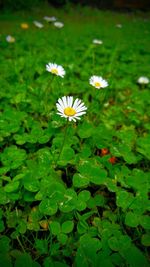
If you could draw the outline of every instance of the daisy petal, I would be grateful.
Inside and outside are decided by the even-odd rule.
[[[69,122],[73,121],[76,122],[76,120],[80,120],[82,115],[86,114],[87,107],[84,104],[81,100],[77,98],[73,104],[73,97],[71,96],[64,96],[61,98],[59,98],[56,104],[57,110],[58,112],[56,113],[62,117],[67,118],[68,118]]]

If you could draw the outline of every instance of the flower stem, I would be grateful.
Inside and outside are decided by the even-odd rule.
[[[57,163],[59,160],[64,146],[67,134],[67,132],[69,120],[67,118],[67,122],[64,134],[64,136],[62,144],[58,157],[56,161],[56,166],[57,164]]]
[[[25,253],[26,252],[18,236],[17,235],[17,240],[19,244],[22,249],[23,252]]]

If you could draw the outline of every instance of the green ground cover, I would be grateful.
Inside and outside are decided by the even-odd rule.
[[[69,266],[80,267],[112,267],[116,266],[143,267],[149,266],[148,251],[150,244],[150,222],[149,213],[150,207],[148,197],[149,188],[150,134],[149,114],[150,96],[150,84],[142,85],[137,83],[139,76],[146,76],[150,78],[149,66],[150,58],[150,20],[147,13],[128,13],[124,14],[87,8],[73,8],[61,10],[45,7],[27,12],[6,13],[0,15],[0,67],[1,71],[0,84],[0,161],[0,205],[0,266],[5,267],[52,267],[65,267]],[[81,99],[87,108],[86,114],[82,116],[80,121],[67,123],[66,119],[57,115],[56,101],[63,96],[72,96]],[[47,72],[45,67],[48,62],[54,62],[64,67],[66,74],[63,78]],[[93,75],[101,76],[108,81],[109,86],[99,90],[89,84],[89,78]],[[55,16],[64,23],[64,27],[60,29],[42,19],[46,16]],[[32,20],[37,20],[43,23],[44,27],[40,29],[35,27]],[[13,35],[16,41],[12,43],[6,42],[6,35]],[[92,44],[93,39],[99,39],[104,42],[100,45]],[[29,23],[29,28],[25,30],[19,26],[24,22]],[[121,29],[115,24],[122,24]]]

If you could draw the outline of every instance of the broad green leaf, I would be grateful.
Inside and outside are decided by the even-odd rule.
[[[88,255],[84,252],[83,248],[78,248],[75,259],[75,266],[78,267],[83,266],[81,267],[86,267],[93,266],[91,265],[96,263],[93,263],[93,259],[89,259]]]
[[[53,181],[49,182],[49,184],[45,183],[44,185],[44,179],[42,183],[43,184],[43,188],[41,190],[44,194],[45,195],[46,195],[54,201],[58,202],[56,203],[63,201],[64,196],[65,192],[65,188],[63,184],[59,182],[55,182],[57,181],[53,182],[51,182]]]
[[[53,235],[57,235],[61,232],[61,228],[60,223],[56,221],[52,221],[50,224],[50,228]]]
[[[73,221],[66,221],[62,224],[61,228],[62,226],[62,232],[66,234],[70,233],[71,232],[72,232],[74,225]]]
[[[5,226],[3,220],[1,218],[0,223],[0,232],[3,232],[5,230]]]
[[[106,143],[108,146],[108,142],[111,142],[112,144],[112,138],[114,131],[111,129],[110,131],[110,124],[109,127],[107,127],[103,124],[99,124],[99,125],[95,130],[93,137],[93,141],[96,145],[97,147],[101,149],[101,148],[106,147]]]
[[[144,234],[143,236],[142,234],[141,242],[144,246],[149,247],[150,245],[150,234]]]
[[[27,267],[32,267],[32,265],[33,267],[32,262],[33,264],[31,256],[29,254],[25,253],[21,255],[16,259],[14,266],[15,267],[20,267],[20,266],[24,267],[29,266]]]
[[[131,175],[129,175],[126,177],[125,178],[126,184],[131,187],[136,188],[134,189],[142,191],[146,192],[147,191],[148,193],[149,187],[149,173],[145,173],[145,172],[139,169],[134,168]]]
[[[18,232],[22,234],[26,234],[25,233],[27,229],[27,225],[25,221],[21,220],[18,225],[17,228]]]
[[[95,184],[97,185],[101,185],[101,184],[105,183],[107,175],[106,171],[104,170],[95,168],[94,170],[93,168],[93,175],[91,175],[90,181]]]
[[[144,215],[139,218],[140,221],[140,225],[145,229],[146,229],[150,230],[150,219],[149,215]]]
[[[98,251],[102,248],[101,243],[99,239],[95,238],[91,238],[90,235],[86,234],[80,238],[80,245],[77,251],[76,257],[75,260],[76,266],[81,266],[81,265],[86,267],[91,266],[98,266],[96,265],[97,251]]]
[[[63,245],[65,245],[67,243],[68,237],[65,233],[61,233],[59,234],[58,234],[57,238],[59,242]]]
[[[129,250],[132,245],[132,241],[130,237],[127,235],[120,235],[119,240],[120,245],[119,249],[120,253],[121,253],[126,250]]]
[[[73,149],[70,147],[65,146],[64,148],[63,146],[63,149],[60,155],[59,162],[60,163],[63,165],[65,165],[71,160],[72,160],[75,154]]]
[[[14,249],[10,251],[10,255],[14,258],[16,259],[17,258],[22,255],[22,252],[21,251],[17,249]]]
[[[125,209],[129,208],[132,203],[133,203],[134,199],[133,195],[124,190],[121,190],[117,192],[117,201],[116,199],[117,206],[122,207],[124,209]]]
[[[99,194],[97,194],[96,196],[95,194],[94,201],[96,206],[102,206],[103,207],[104,206],[106,201],[103,195]]]
[[[132,212],[127,212],[126,215],[125,220],[125,224],[131,227],[137,227],[139,224],[139,216],[136,214]]]
[[[70,266],[66,264],[61,262],[52,260],[52,258],[48,257],[44,259],[44,265],[42,266],[47,267],[68,267]]]
[[[88,158],[91,154],[92,153],[90,145],[85,144],[85,146],[84,144],[82,148],[81,146],[81,152],[79,154],[80,157],[83,158]]]
[[[150,153],[149,155],[150,148],[150,144],[149,139],[150,141],[150,137],[148,134],[147,136],[141,137],[137,139],[137,144],[138,148],[137,146],[137,151],[143,155],[147,158],[150,159]]]
[[[149,263],[145,256],[144,255],[138,248],[133,245],[130,248],[130,249],[125,250],[122,254],[122,255],[126,260],[129,265],[133,267],[139,267],[143,266],[145,267],[149,267]]]
[[[103,252],[99,252],[97,255],[96,260],[96,266],[110,267],[114,267],[113,263],[112,262],[111,257]]]
[[[40,184],[38,180],[36,179],[36,175],[34,178],[34,175],[33,177],[31,173],[28,173],[24,176],[23,181],[23,182],[25,189],[31,192],[37,192],[40,188]]]
[[[80,235],[84,233],[88,232],[89,228],[89,226],[87,222],[83,220],[82,220],[80,221],[79,221],[77,226],[77,230]]]
[[[85,176],[87,175],[83,175],[79,173],[75,173],[77,174],[74,174],[73,179],[73,183],[74,187],[80,187],[78,188],[83,187],[84,187],[88,185],[89,183],[89,178]]]
[[[5,253],[9,251],[10,247],[10,242],[11,240],[6,236],[4,235],[0,237],[0,253]]]
[[[119,251],[119,244],[120,246],[118,239],[114,236],[110,238],[109,237],[108,243],[110,248],[114,251]]]
[[[23,197],[24,201],[28,202],[32,202],[35,201],[35,196],[34,192],[26,191],[25,190]],[[19,197],[18,196],[18,198],[19,198]]]
[[[77,200],[77,196],[76,192],[72,189],[67,189],[64,195],[64,200],[63,198],[62,202],[59,203],[59,207],[60,211],[65,212],[69,212],[75,209],[76,204]]]
[[[78,199],[82,201],[86,201],[85,202],[89,200],[91,195],[89,191],[85,190],[81,191],[78,195]]]
[[[95,251],[99,251],[102,247],[101,241],[97,238],[90,237],[90,235],[88,234],[83,234],[85,235],[81,236],[80,241],[80,245],[87,248],[87,251],[90,247],[91,245],[91,250]],[[92,251],[91,252],[92,254]]]
[[[48,252],[48,241],[45,239],[36,239],[35,242],[35,246],[37,250],[40,254],[47,254]]]
[[[17,180],[16,182],[14,181],[13,181],[9,183],[4,187],[4,191],[8,193],[9,193],[13,192],[17,190],[20,184]]]
[[[107,176],[107,172],[103,169],[95,162],[90,161],[86,161],[82,163],[81,164],[78,169],[79,169],[80,173],[85,177],[86,176],[90,181],[90,182],[98,185],[103,184],[105,183]]]
[[[39,207],[40,212],[44,214],[45,215],[53,215],[57,212],[58,206],[57,208],[57,203],[50,199],[46,198],[47,199],[43,199],[40,204]]]
[[[4,205],[10,202],[10,200],[7,195],[5,191],[1,188],[0,189],[0,204]]]
[[[128,144],[122,143],[124,144],[119,144],[111,148],[111,152],[114,156],[119,157],[123,157],[126,162],[130,164],[135,163],[139,162],[138,161],[138,159],[135,155],[131,150],[131,146]]]
[[[79,199],[77,199],[76,204],[76,206],[75,206],[78,211],[80,211],[85,210],[87,205],[85,204],[87,203]]]
[[[8,254],[0,253],[0,266],[5,267],[13,267],[11,260],[11,258]]]
[[[78,132],[78,133],[81,139],[82,138],[88,138],[93,134],[94,130],[93,125],[91,123],[84,121],[80,126]]]
[[[23,149],[17,148],[17,146],[13,145],[12,146],[5,148],[3,153],[2,153],[0,157],[3,165],[5,166],[9,166],[10,169],[15,169],[19,167],[23,162],[26,158],[26,151]]]
[[[0,170],[0,175],[2,175],[8,172],[10,168],[9,167],[9,166],[5,167],[1,167]]]
[[[121,266],[124,260],[119,253],[112,253],[112,256],[111,254],[110,259],[113,265],[114,264],[116,266]]]

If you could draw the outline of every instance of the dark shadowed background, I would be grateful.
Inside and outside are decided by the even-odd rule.
[[[148,0],[46,0],[25,0],[27,1],[21,0],[14,0],[16,1],[8,0],[0,0],[0,8],[3,9],[9,9],[18,10],[24,8],[30,9],[31,8],[38,5],[39,4],[43,3],[43,4],[47,2],[52,5],[59,8],[59,7],[63,7],[65,5],[75,4],[76,5],[87,5],[100,8],[115,9],[125,9],[129,10],[136,9],[141,9],[145,11],[149,10],[150,8],[150,1]]]

